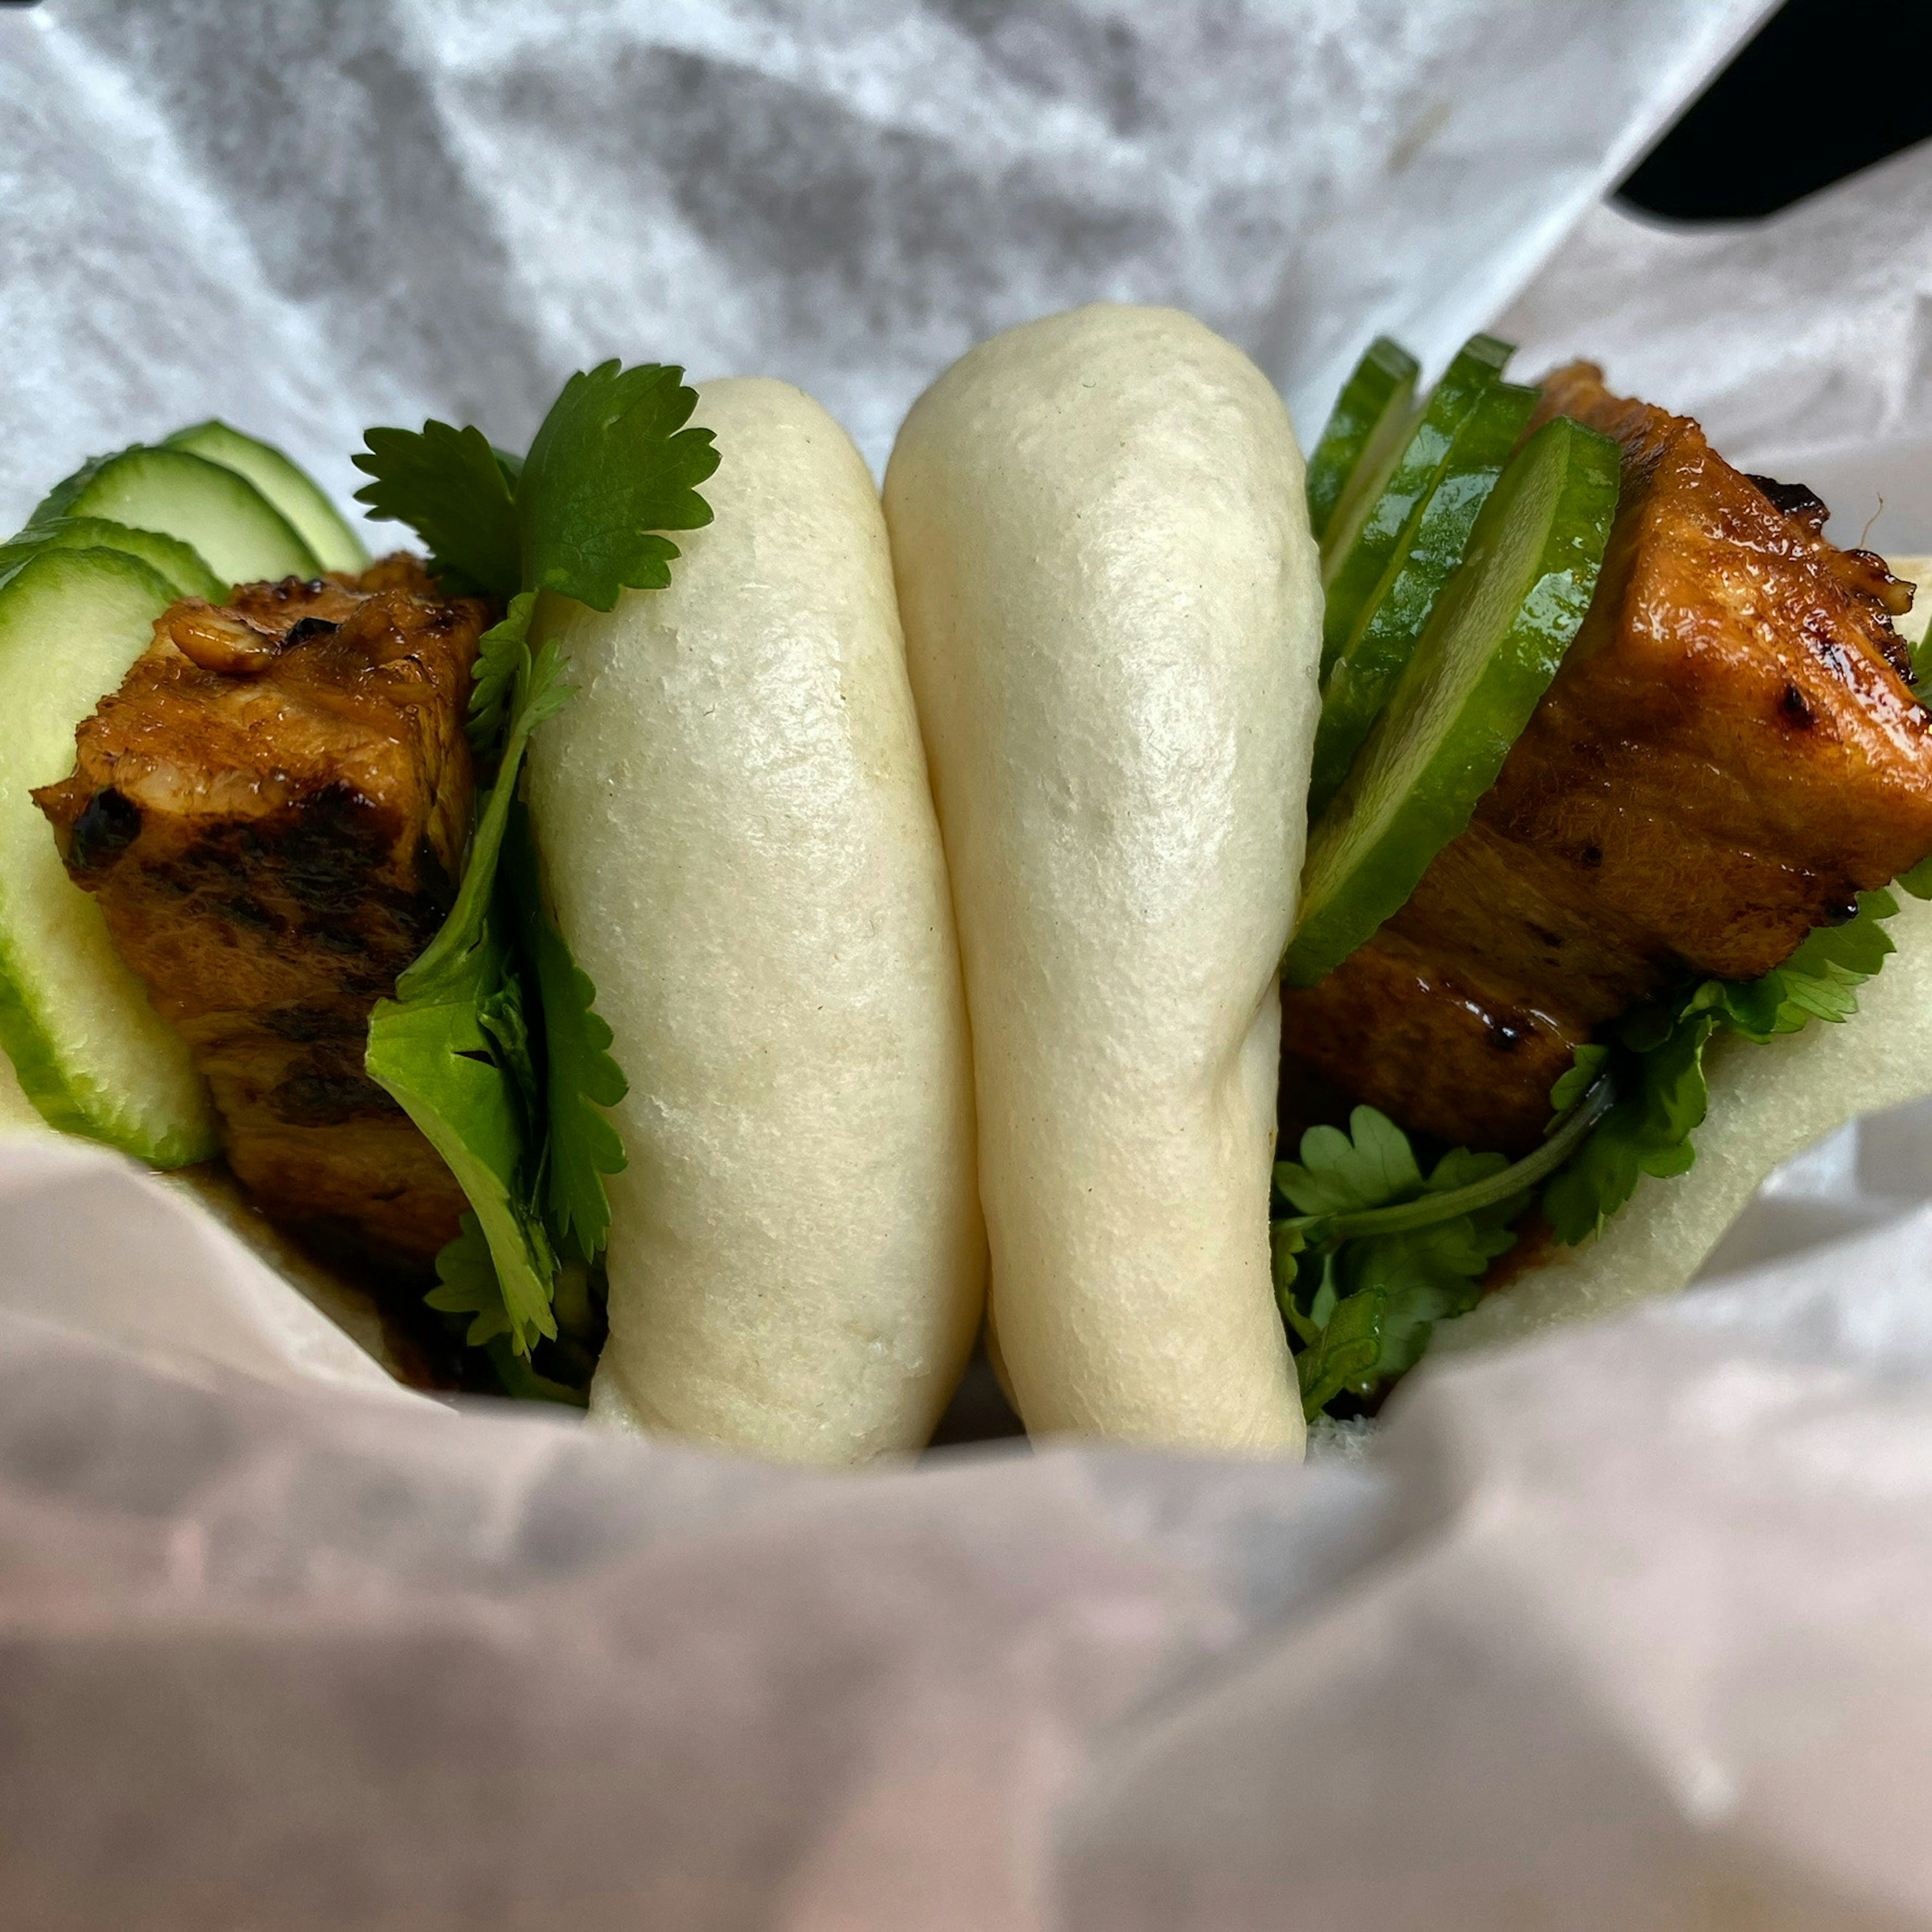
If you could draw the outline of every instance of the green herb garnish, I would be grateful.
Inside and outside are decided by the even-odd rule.
[[[500,1333],[526,1358],[538,1338],[556,1334],[550,1308],[556,1248],[542,1211],[549,1149],[542,1111],[522,964],[513,952],[514,925],[500,905],[500,861],[511,826],[517,781],[530,734],[572,696],[554,643],[532,658],[524,638],[533,599],[524,596],[498,630],[514,630],[520,656],[496,782],[484,795],[458,902],[430,946],[398,980],[396,1000],[380,1001],[372,1012],[364,1060],[370,1077],[392,1094],[447,1162],[466,1195],[494,1268],[498,1304],[488,1306],[473,1240],[460,1256],[438,1258],[442,1282],[431,1306],[456,1306],[475,1316],[468,1339],[476,1346]]]
[[[457,904],[435,938],[372,1016],[366,1064],[448,1161],[472,1204],[461,1234],[440,1253],[431,1306],[470,1317],[466,1340],[489,1350],[510,1392],[570,1400],[569,1390],[526,1366],[536,1343],[558,1336],[554,1304],[561,1263],[592,1262],[604,1245],[610,1216],[604,1179],[626,1164],[620,1138],[604,1114],[626,1090],[590,980],[577,964],[545,905],[519,779],[530,735],[574,694],[554,641],[532,652],[528,635],[538,590],[608,610],[624,588],[663,588],[679,550],[662,531],[700,527],[711,515],[696,488],[718,466],[710,431],[686,427],[697,399],[674,367],[610,363],[570,378],[522,460],[494,448],[479,430],[428,422],[420,431],[372,429],[356,463],[374,480],[357,494],[378,516],[409,523],[430,550],[432,568],[449,590],[509,600],[507,615],[480,640],[466,729],[487,783]]]
[[[1298,1160],[1276,1165],[1276,1190],[1297,1214],[1276,1221],[1273,1232],[1276,1297],[1290,1332],[1303,1346],[1296,1358],[1305,1410],[1310,1419],[1344,1391],[1364,1397],[1414,1364],[1426,1348],[1435,1322],[1474,1307],[1490,1263],[1514,1244],[1514,1225],[1530,1204],[1536,1186],[1563,1163],[1601,1118],[1611,1095],[1600,1082],[1574,1094],[1538,1149],[1514,1164],[1504,1154],[1456,1149],[1442,1156],[1425,1178],[1403,1130],[1372,1107],[1356,1107],[1348,1131],[1318,1126],[1303,1135]]]
[[[1894,945],[1881,923],[1899,910],[1892,893],[1882,889],[1858,895],[1856,914],[1843,926],[1814,928],[1783,965],[1754,981],[1706,980],[1676,998],[1636,1007],[1612,1028],[1609,1042],[1581,1048],[1567,1082],[1608,1076],[1618,1097],[1570,1166],[1546,1188],[1540,1209],[1558,1240],[1571,1245],[1590,1238],[1630,1197],[1643,1175],[1666,1178],[1687,1172],[1696,1158],[1691,1137],[1708,1108],[1703,1054],[1712,1038],[1721,1030],[1758,1043],[1798,1030],[1814,1018],[1838,1024],[1857,1010],[1856,988],[1878,972]],[[1898,883],[1917,897],[1932,897],[1932,883],[1922,889],[1916,872]],[[1561,1082],[1552,1094],[1552,1106],[1569,1090]]]
[[[1276,1166],[1276,1190],[1293,1212],[1273,1224],[1276,1296],[1293,1341],[1305,1409],[1310,1419],[1342,1394],[1369,1398],[1420,1357],[1435,1322],[1473,1308],[1489,1264],[1516,1242],[1515,1225],[1534,1199],[1557,1240],[1570,1245],[1591,1238],[1629,1198],[1643,1174],[1668,1178],[1694,1163],[1694,1134],[1708,1108],[1703,1050],[1720,1030],[1759,1042],[1798,1030],[1813,1018],[1840,1023],[1856,1010],[1856,992],[1895,948],[1881,923],[1899,909],[1891,891],[1862,893],[1852,920],[1814,931],[1781,967],[1754,981],[1704,980],[1676,997],[1636,1008],[1612,1028],[1609,1041],[1582,1046],[1550,1096],[1554,1115],[1542,1145],[1520,1162],[1460,1148],[1444,1155],[1425,1178],[1406,1134],[1373,1108],[1357,1107],[1348,1132],[1322,1126],[1303,1136],[1300,1160]],[[1932,860],[1896,882],[1916,898],[1932,900]]]
[[[513,493],[516,484],[516,460],[494,448],[480,430],[430,420],[418,431],[378,427],[365,432],[366,450],[352,458],[356,466],[376,480],[355,493],[377,520],[402,521],[414,530],[429,551],[429,568],[452,594],[477,594],[506,602],[520,588],[520,528]]]

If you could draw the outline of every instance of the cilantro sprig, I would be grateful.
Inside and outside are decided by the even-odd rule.
[[[514,494],[521,466],[518,459],[492,446],[480,430],[430,420],[418,431],[376,427],[365,432],[366,450],[351,458],[356,466],[375,479],[355,494],[376,520],[403,521],[414,530],[429,552],[429,568],[452,594],[472,594],[506,602],[519,588],[520,533]]]
[[[534,598],[522,595],[498,630],[514,634],[520,655],[495,784],[483,795],[458,902],[428,948],[398,980],[396,999],[378,1003],[371,1017],[364,1062],[371,1078],[392,1094],[442,1156],[463,1187],[494,1268],[496,1297],[488,1298],[472,1236],[462,1256],[439,1257],[442,1286],[431,1292],[431,1305],[473,1315],[466,1340],[475,1346],[503,1334],[521,1356],[557,1332],[550,1306],[556,1266],[556,1245],[542,1210],[548,1155],[524,977],[508,936],[514,922],[503,916],[502,856],[518,807],[516,783],[531,734],[572,696],[554,641],[532,657],[525,639]]]
[[[408,524],[429,548],[431,570],[452,590],[506,599],[519,590],[554,590],[601,611],[611,609],[622,588],[664,588],[679,549],[662,532],[702,527],[712,514],[697,489],[718,467],[712,432],[687,426],[697,398],[674,365],[622,366],[614,359],[568,379],[522,461],[492,446],[480,430],[429,421],[418,431],[373,428],[353,463],[374,480],[356,494],[376,518]]]
[[[1276,1164],[1275,1189],[1294,1213],[1275,1221],[1273,1231],[1276,1293],[1285,1322],[1301,1347],[1295,1358],[1305,1410],[1310,1419],[1344,1392],[1365,1397],[1414,1364],[1426,1348],[1436,1322],[1474,1307],[1490,1263],[1515,1242],[1514,1225],[1532,1203],[1537,1184],[1566,1161],[1600,1118],[1610,1096],[1600,1082],[1576,1093],[1539,1149],[1513,1165],[1504,1154],[1456,1149],[1444,1154],[1424,1176],[1406,1134],[1386,1116],[1365,1105],[1353,1110],[1348,1132],[1324,1125],[1310,1129],[1301,1138],[1299,1161]]]
[[[430,551],[430,567],[448,590],[508,602],[506,615],[480,640],[466,728],[484,784],[458,898],[442,929],[372,1016],[366,1064],[450,1165],[471,1204],[460,1235],[441,1252],[431,1306],[470,1318],[466,1340],[487,1350],[510,1393],[566,1401],[577,1396],[530,1364],[538,1342],[556,1341],[558,1283],[578,1280],[602,1251],[610,1222],[605,1178],[625,1166],[621,1139],[604,1114],[627,1090],[593,989],[549,914],[519,779],[531,735],[574,695],[556,642],[530,643],[538,591],[550,591],[608,610],[624,589],[663,588],[680,551],[663,531],[700,527],[712,515],[697,488],[718,466],[710,430],[686,427],[697,399],[674,367],[610,363],[569,379],[524,460],[494,448],[479,430],[428,422],[419,431],[375,428],[355,462],[374,480],[357,495],[378,516],[408,523]]]
[[[662,532],[708,525],[712,514],[696,488],[716,472],[718,460],[712,430],[686,427],[697,400],[677,368],[656,364],[625,368],[613,360],[569,379],[533,440],[516,495],[521,530],[521,580],[526,587],[556,590],[600,611],[612,609],[622,590],[665,588],[679,549]]]

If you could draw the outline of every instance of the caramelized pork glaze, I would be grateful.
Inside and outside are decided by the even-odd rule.
[[[1714,453],[1694,422],[1609,393],[1594,366],[1577,363],[1546,378],[1537,421],[1569,416],[1612,436],[1622,447],[1622,496],[1596,597],[1563,665],[1467,830],[1438,854],[1409,902],[1367,945],[1314,988],[1284,992],[1285,1082],[1291,1090],[1316,1084],[1448,1143],[1525,1153],[1549,1119],[1548,1091],[1581,1041],[1638,1001],[1690,975],[1753,978],[1780,964],[1813,928],[1850,916],[1856,892],[1883,884],[1932,852],[1932,719],[1908,689],[1909,660],[1890,620],[1910,607],[1910,593],[1869,553],[1839,550],[1822,535],[1825,508],[1807,490],[1742,474]]]
[[[214,1094],[230,1163],[262,1206],[277,1219],[382,1263],[421,1271],[456,1229],[464,1198],[439,1156],[362,1066],[369,1012],[436,931],[452,903],[470,816],[474,777],[463,723],[484,606],[440,597],[414,559],[398,556],[361,574],[241,586],[226,607],[183,599],[156,622],[154,644],[79,730],[75,773],[36,793],[73,878],[97,898],[120,955],[145,982],[156,1009],[185,1036]]]

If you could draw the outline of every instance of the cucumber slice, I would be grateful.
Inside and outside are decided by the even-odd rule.
[[[284,515],[328,570],[359,573],[370,561],[367,549],[319,485],[280,450],[213,419],[176,431],[165,439],[163,447],[186,450],[236,472],[249,481]]]
[[[1619,452],[1615,442],[1573,421],[1558,418],[1546,424],[1513,457],[1480,514],[1466,560],[1438,602],[1427,628],[1340,792],[1311,832],[1303,878],[1300,922],[1283,964],[1284,977],[1294,986],[1312,986],[1360,946],[1405,902],[1438,850],[1463,830],[1560,665],[1592,597],[1618,500]]]
[[[59,781],[74,769],[76,728],[152,641],[152,622],[175,600],[173,586],[145,562],[118,550],[52,549],[27,560],[0,587],[0,706],[8,728],[0,736],[0,1039],[27,1096],[50,1124],[113,1144],[161,1167],[210,1158],[219,1148],[212,1103],[182,1038],[154,1011],[142,983],[118,956],[96,902],[68,877],[50,828],[28,794],[32,788]]]
[[[61,517],[99,516],[174,536],[194,546],[226,587],[243,582],[320,574],[320,562],[284,517],[246,479],[232,470],[184,450],[137,446],[92,461],[53,490],[33,513],[36,526]]]
[[[1358,626],[1365,606],[1406,539],[1420,503],[1437,478],[1462,422],[1486,392],[1498,382],[1513,347],[1486,334],[1471,338],[1451,362],[1405,439],[1336,520],[1331,545],[1323,555],[1323,584],[1326,599],[1321,670],[1324,680]]]
[[[1409,420],[1419,370],[1416,359],[1389,338],[1378,337],[1372,343],[1341,390],[1307,468],[1306,488],[1312,532],[1318,543],[1330,525],[1354,477],[1378,474]]]
[[[1311,819],[1319,816],[1333,796],[1412,653],[1437,599],[1466,552],[1478,513],[1499,476],[1535,405],[1537,391],[1500,382],[1484,393],[1456,431],[1444,464],[1417,507],[1406,536],[1329,674],[1313,749],[1308,806]]]
[[[158,532],[138,529],[100,518],[60,518],[44,525],[32,526],[0,548],[0,579],[31,556],[47,549],[102,548],[123,552],[148,564],[170,582],[178,596],[200,597],[219,602],[228,591],[190,544]]]

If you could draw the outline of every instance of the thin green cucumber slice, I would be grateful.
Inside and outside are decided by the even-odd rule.
[[[55,488],[33,513],[35,525],[61,517],[99,516],[176,537],[194,546],[226,587],[244,582],[320,574],[320,562],[289,522],[250,482],[233,470],[184,450],[137,446],[90,462]]]
[[[1284,976],[1292,986],[1312,986],[1365,943],[1406,902],[1438,852],[1464,829],[1559,667],[1593,596],[1618,496],[1618,451],[1614,442],[1572,421],[1559,418],[1542,427],[1511,459],[1479,515],[1465,561],[1438,601],[1426,632],[1340,792],[1311,832],[1302,882],[1300,922],[1283,964]]]
[[[68,878],[51,829],[29,795],[32,788],[60,781],[74,770],[76,728],[152,641],[152,623],[175,599],[173,586],[145,562],[118,550],[52,549],[26,560],[0,588],[0,1039],[27,1096],[51,1125],[109,1143],[164,1168],[209,1159],[218,1148],[214,1107],[183,1038],[152,1009],[142,984],[118,957],[95,900]]]
[[[1334,796],[1410,658],[1437,600],[1466,553],[1479,511],[1493,488],[1536,404],[1536,390],[1499,382],[1484,392],[1454,434],[1448,456],[1411,519],[1410,525],[1328,675],[1314,746],[1307,806],[1311,819],[1318,817]]]
[[[1330,546],[1324,548],[1322,569],[1325,603],[1321,670],[1324,679],[1358,626],[1364,610],[1402,542],[1448,454],[1456,431],[1484,393],[1498,382],[1513,347],[1492,337],[1480,334],[1470,338],[1451,362],[1419,416],[1378,475],[1367,480],[1360,494],[1336,519]]]
[[[327,570],[358,573],[370,560],[365,546],[319,485],[280,448],[235,430],[220,421],[213,419],[176,431],[164,440],[164,447],[184,449],[244,476],[286,518]]]
[[[230,587],[220,581],[190,544],[158,532],[139,529],[98,517],[58,518],[44,524],[30,526],[0,548],[0,579],[32,556],[47,549],[102,548],[123,552],[148,564],[170,581],[178,595],[220,601]]]
[[[1378,336],[1369,346],[1340,393],[1307,467],[1306,489],[1312,532],[1319,543],[1344,500],[1351,480],[1358,474],[1377,475],[1409,422],[1420,368],[1415,358],[1390,338]]]

